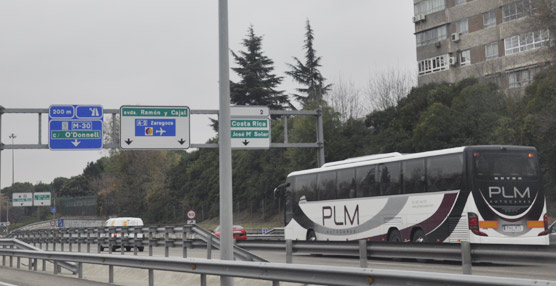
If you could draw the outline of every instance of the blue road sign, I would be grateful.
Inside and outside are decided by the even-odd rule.
[[[162,136],[176,136],[176,119],[135,119],[135,136],[151,136],[155,137]]]
[[[103,145],[103,108],[99,105],[87,105],[83,106],[77,105],[51,105],[49,109],[49,148],[52,150],[70,150],[93,149],[101,149]]]
[[[50,214],[55,214],[56,212],[56,208],[55,207],[51,207],[50,212],[52,213]]]
[[[60,218],[57,220],[57,227],[62,228],[64,227],[64,219]]]

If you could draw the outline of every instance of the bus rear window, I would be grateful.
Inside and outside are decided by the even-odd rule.
[[[534,154],[530,153],[515,153],[499,152],[497,153],[475,153],[474,157],[475,175],[479,177],[537,177],[537,161]]]

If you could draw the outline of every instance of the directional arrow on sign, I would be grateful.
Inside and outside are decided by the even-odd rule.
[[[76,148],[81,142],[79,140],[78,142],[76,138],[75,140],[71,142]]]
[[[182,137],[178,142],[181,144],[179,145],[183,145],[186,141],[186,139],[185,141]]]
[[[250,143],[249,141],[245,140],[241,142],[246,146]]]
[[[126,145],[130,145],[133,141],[128,138],[126,141],[123,141],[128,144]]]

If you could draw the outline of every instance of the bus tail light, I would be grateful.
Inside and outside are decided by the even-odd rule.
[[[539,232],[539,236],[547,235],[549,234],[548,225],[548,215],[545,213],[543,220],[544,226],[544,231],[540,233]]]
[[[477,214],[469,212],[468,215],[468,221],[469,229],[475,234],[481,236],[489,236],[479,230],[479,220]]]

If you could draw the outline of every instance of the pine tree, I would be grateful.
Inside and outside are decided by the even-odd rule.
[[[230,82],[231,102],[238,105],[259,105],[268,106],[272,109],[282,109],[289,104],[288,98],[283,91],[275,90],[284,78],[272,74],[274,68],[273,66],[274,62],[264,55],[261,47],[262,43],[262,36],[256,36],[254,32],[253,26],[249,26],[247,38],[243,40],[243,45],[247,51],[240,51],[239,55],[232,51],[232,54],[238,67],[232,68],[239,76],[241,79],[238,83]]]
[[[305,105],[309,102],[314,101],[322,101],[324,95],[330,90],[331,84],[325,84],[326,79],[324,78],[319,70],[321,58],[316,56],[316,51],[313,47],[314,34],[308,19],[306,25],[306,36],[304,48],[305,50],[305,64],[300,61],[297,57],[293,57],[296,63],[295,65],[289,64],[287,65],[292,69],[286,72],[286,74],[292,77],[297,82],[305,87],[295,89],[301,93],[306,94],[306,96],[296,94],[293,96]]]

